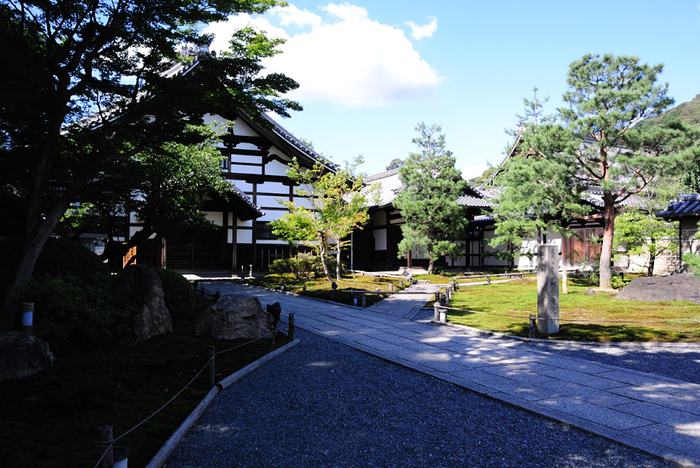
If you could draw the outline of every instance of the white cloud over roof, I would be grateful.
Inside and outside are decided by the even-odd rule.
[[[348,106],[378,107],[394,102],[430,99],[442,78],[419,54],[401,29],[371,20],[366,9],[347,3],[340,4],[330,3],[322,8],[324,16],[291,5],[285,8],[275,7],[263,16],[237,15],[224,23],[212,24],[205,32],[217,35],[211,49],[217,51],[226,49],[228,39],[233,31],[249,24],[273,37],[284,38],[287,42],[279,48],[284,52],[263,62],[268,72],[281,72],[296,80],[301,87],[288,96],[301,102],[325,101]],[[422,38],[429,30],[431,23],[426,26]]]
[[[430,38],[434,34],[437,29],[437,18],[431,16],[428,24],[422,26],[414,24],[411,20],[405,23],[410,27],[412,31],[411,35],[414,39],[419,40],[426,37]]]

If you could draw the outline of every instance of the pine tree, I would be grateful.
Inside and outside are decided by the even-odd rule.
[[[658,131],[654,135],[632,128],[636,123],[663,111],[674,102],[667,94],[668,84],[657,84],[657,77],[663,69],[663,65],[650,66],[639,62],[637,57],[604,55],[585,55],[582,59],[571,63],[567,80],[569,89],[562,98],[569,107],[558,109],[557,123],[541,125],[540,130],[527,141],[528,146],[569,171],[570,175],[584,188],[598,187],[602,193],[603,240],[600,261],[600,288],[610,288],[612,273],[611,263],[615,221],[618,207],[631,196],[641,193],[657,175],[670,171],[676,166],[672,152],[674,132]]]
[[[423,250],[429,258],[428,272],[432,273],[437,259],[444,255],[455,256],[459,254],[461,246],[454,241],[464,238],[464,231],[468,222],[466,218],[464,208],[458,204],[458,198],[466,192],[467,185],[459,170],[455,168],[455,159],[445,147],[445,139],[441,132],[440,126],[433,125],[428,127],[422,122],[416,128],[420,135],[411,141],[420,148],[420,153],[411,153],[405,162],[399,169],[399,177],[403,187],[394,200],[394,204],[400,211],[406,223],[402,226],[403,239],[399,245],[399,255],[404,256],[410,251]]]

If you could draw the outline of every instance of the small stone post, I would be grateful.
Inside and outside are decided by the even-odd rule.
[[[446,317],[447,313],[447,309],[445,308],[440,308],[439,315],[439,319],[440,323],[445,324],[446,324],[447,320]]]
[[[215,347],[216,346],[210,345],[208,349],[209,361],[208,368],[209,372],[208,377],[208,388],[213,388],[215,384],[215,377],[216,373],[215,368],[215,354],[216,356]]]
[[[97,466],[100,468],[113,468],[114,464],[113,459],[113,445],[114,441],[113,436],[113,426],[101,426],[97,428],[98,433],[96,441],[98,456],[101,460]]]
[[[288,322],[289,320],[289,329],[288,336],[290,340],[294,340],[295,322],[295,320],[294,313],[289,313]]]
[[[529,338],[536,338],[536,330],[537,326],[536,315],[530,313],[529,318]]]
[[[361,300],[362,308],[365,308],[366,306],[366,294],[364,293],[362,293],[362,297]]]
[[[438,301],[435,301],[434,304],[434,315],[433,319],[435,322],[439,321],[440,317],[440,314],[439,305]]]
[[[548,335],[559,332],[559,291],[558,268],[559,259],[558,252],[558,247],[554,245],[542,245],[538,247],[537,258],[537,282],[538,292],[537,315],[537,331],[542,334]]]
[[[336,282],[332,282],[332,287],[331,300],[334,300],[336,297],[337,286]]]

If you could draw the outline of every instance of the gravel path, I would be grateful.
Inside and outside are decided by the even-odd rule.
[[[483,397],[432,377],[382,360],[329,339],[297,330],[301,343],[219,394],[167,463],[169,467],[410,467],[669,467],[676,466],[640,452]]]

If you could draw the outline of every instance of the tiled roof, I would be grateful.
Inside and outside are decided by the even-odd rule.
[[[399,178],[398,169],[395,169],[370,176],[364,179],[365,183],[368,185],[375,183],[379,183],[380,187],[379,201],[376,206],[385,206],[391,204],[398,193],[403,187]],[[461,195],[458,199],[458,204],[464,206],[482,208],[489,208],[493,205],[484,198],[484,193],[478,189],[469,186],[469,193]]]
[[[475,207],[486,208],[491,208],[492,206],[490,202],[483,198],[470,195],[461,195],[458,199],[458,204],[461,206]]]
[[[260,206],[254,204],[252,198],[244,193],[244,192],[234,185],[232,183],[231,187],[233,195],[240,199],[240,201],[249,207],[251,211],[253,211],[258,215],[254,217],[259,217],[265,214],[262,210]]]
[[[315,161],[321,164],[332,171],[338,170],[340,166],[329,160],[325,157],[309,147],[285,129],[274,120],[267,115],[262,115],[272,126],[272,131],[291,145]]]
[[[700,217],[700,194],[681,194],[677,200],[672,201],[664,211],[656,213],[656,216],[662,217],[666,219],[676,219],[686,217]]]

